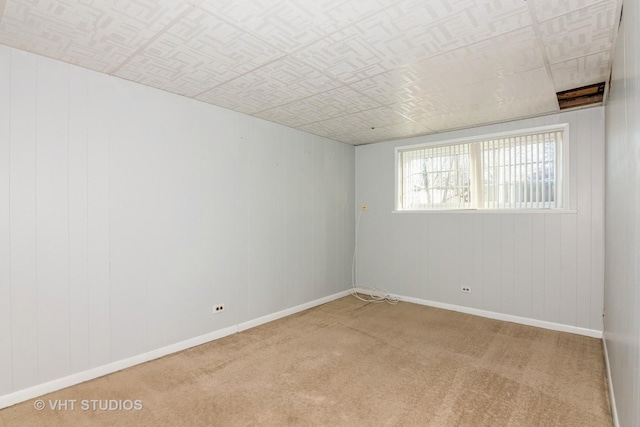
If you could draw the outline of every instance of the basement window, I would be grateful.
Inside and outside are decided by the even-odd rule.
[[[525,130],[513,133],[506,133],[418,146],[396,148],[397,174],[397,211],[459,210],[470,209],[483,210],[564,209],[568,193],[568,158],[568,124]]]

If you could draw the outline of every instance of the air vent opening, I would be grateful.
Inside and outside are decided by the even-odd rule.
[[[595,104],[602,103],[605,89],[605,82],[599,83],[568,90],[557,92],[557,97],[560,109],[563,110],[582,107]]]

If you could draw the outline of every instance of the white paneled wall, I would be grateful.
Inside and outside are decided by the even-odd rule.
[[[11,177],[9,171],[11,152],[10,140],[11,136],[11,109],[10,98],[3,96],[0,100],[0,228],[0,395],[13,391],[12,354],[11,336],[12,322],[12,304],[10,278],[11,262],[10,255],[11,251],[10,226],[11,211],[10,196]],[[7,49],[0,49],[0,95],[10,94],[11,79],[10,58],[11,52]]]
[[[349,286],[354,230],[354,147],[346,145],[136,84],[5,47],[0,47],[0,396],[140,354],[344,291]],[[224,314],[212,315],[212,307],[219,302],[227,305]]]
[[[606,105],[607,137],[606,200],[605,319],[604,336],[607,348],[616,414],[621,426],[640,426],[640,273],[638,269],[640,262],[640,145],[640,9],[638,2],[624,2],[624,12],[615,50],[610,91],[610,95]]]
[[[384,288],[397,295],[543,321],[602,332],[604,240],[604,108],[598,107],[531,119],[384,143],[356,147],[356,208],[367,203],[371,209],[362,213],[359,230],[357,284]],[[554,124],[569,123],[571,150],[571,211],[563,213],[486,213],[478,212],[434,213],[394,213],[394,147],[474,136]],[[462,285],[472,287],[472,294],[461,293]]]

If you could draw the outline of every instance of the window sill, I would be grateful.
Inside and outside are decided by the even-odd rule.
[[[452,210],[393,210],[392,213],[403,214],[413,214],[417,213],[430,214],[477,214],[553,214],[576,214],[579,212],[575,209],[456,209]]]

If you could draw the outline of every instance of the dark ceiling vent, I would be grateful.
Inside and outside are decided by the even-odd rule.
[[[562,110],[586,106],[588,105],[597,104],[602,102],[605,88],[605,82],[595,84],[581,87],[560,92],[557,93],[557,97],[560,109]]]

